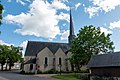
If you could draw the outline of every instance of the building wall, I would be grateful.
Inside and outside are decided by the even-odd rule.
[[[53,57],[54,57],[52,52],[46,47],[47,48],[45,48],[41,51],[38,53],[37,58],[37,60],[38,58],[37,63],[39,67],[38,69],[44,72],[45,71],[52,69],[53,69]],[[45,65],[45,57],[47,57],[47,59],[48,65]]]
[[[68,52],[67,56],[60,47],[59,49],[58,49],[54,55],[47,47],[45,48],[38,53],[37,56],[37,63],[36,61],[37,65],[37,69],[43,72],[47,71],[51,69],[54,69],[54,67],[56,71],[60,71],[59,58],[61,58],[61,62],[62,66],[61,64],[61,70],[64,71],[71,71],[71,66],[69,61],[65,59],[67,59],[70,58],[72,54],[69,52]],[[30,64],[25,64],[24,67],[25,72],[30,72]],[[31,57],[32,56],[25,56],[25,61],[27,61],[31,59],[31,58],[35,58],[35,56]],[[47,61],[48,63],[49,64],[45,65],[45,57],[47,57]],[[35,69],[36,65],[34,65],[34,70],[31,72],[35,72]],[[53,59],[55,59],[55,62],[53,62]]]
[[[71,67],[70,61],[68,59],[68,71],[71,71],[72,70]],[[67,59],[71,58],[72,54],[73,53],[69,52],[67,54]]]
[[[30,73],[34,73],[36,68],[36,66],[37,65],[33,64],[33,68],[34,69],[30,70],[30,64],[26,64],[25,66],[24,64],[24,71],[27,73],[32,72]]]
[[[35,64],[33,64],[33,70],[30,71],[30,64],[24,64],[24,71],[27,73],[31,72],[35,72]],[[35,56],[25,56],[24,61],[25,62],[26,62],[32,58],[35,58]]]
[[[61,58],[61,64],[62,62],[61,69],[62,71],[66,71],[66,61],[65,63],[66,60],[65,59],[67,58],[65,54],[61,48],[59,48],[55,54],[55,58],[56,62],[55,64],[57,72],[58,71],[60,71],[59,58]]]
[[[95,75],[106,76],[115,76],[115,77],[119,76],[120,78],[120,67],[105,67],[101,68],[93,68],[89,69],[91,70],[91,75]]]

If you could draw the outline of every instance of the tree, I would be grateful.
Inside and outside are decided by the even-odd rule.
[[[91,25],[89,26],[84,26],[84,28],[82,28],[79,30],[79,34],[77,34],[77,36],[74,41],[72,41],[71,49],[70,50],[72,53],[73,54],[71,58],[70,59],[71,65],[72,63],[75,67],[77,71],[78,70],[79,71],[82,66],[87,64],[90,59],[92,55],[98,54],[102,52],[105,53],[109,52],[113,52],[114,50],[113,43],[110,39],[111,34],[104,35],[106,34],[103,32],[102,33],[99,27],[98,28],[94,27]]]
[[[0,26],[2,24],[1,20],[2,22],[2,16],[3,8],[4,10],[2,3],[1,5],[1,0],[0,1]]]
[[[8,51],[8,46],[4,45],[0,45],[0,58],[1,70],[3,70],[3,66],[6,62]],[[6,67],[7,67],[7,66],[6,65]]]
[[[15,65],[13,64],[16,62],[22,62],[22,48],[20,47],[15,47],[11,45],[9,51],[8,58],[9,70],[11,70],[11,67]]]
[[[23,61],[22,54],[22,48],[20,47],[16,47],[11,45],[11,46],[4,45],[0,45],[0,58],[1,70],[3,70],[3,66],[6,62],[6,71],[7,69],[8,64],[9,66],[9,70],[11,70],[11,67],[14,66],[15,61],[16,62],[22,62]]]

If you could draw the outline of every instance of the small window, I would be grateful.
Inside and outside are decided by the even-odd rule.
[[[30,64],[30,70],[33,70],[33,64]]]
[[[46,56],[45,59],[45,64],[48,64],[48,60]]]
[[[55,63],[55,58],[53,58],[53,63]]]
[[[53,58],[53,66],[55,66],[55,58]]]
[[[61,58],[59,58],[59,65],[61,65]]]

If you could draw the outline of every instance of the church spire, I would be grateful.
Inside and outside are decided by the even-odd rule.
[[[69,44],[71,44],[71,40],[72,42],[75,38],[74,30],[72,18],[71,9],[70,12],[70,27],[69,38],[68,36],[69,40]]]
[[[72,18],[71,9],[70,11],[70,35],[74,35],[74,31]]]

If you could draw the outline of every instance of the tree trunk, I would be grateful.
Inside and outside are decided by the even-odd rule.
[[[74,71],[74,66],[75,65],[71,64],[71,70]]]
[[[80,66],[77,64],[75,67],[77,72],[81,71],[80,70]]]
[[[9,70],[11,70],[11,66],[12,67],[10,63],[9,65]]]
[[[3,64],[1,64],[1,71],[3,71]]]
[[[6,65],[6,69],[4,70],[7,70],[7,62]]]

